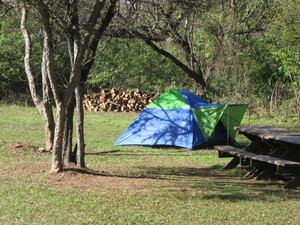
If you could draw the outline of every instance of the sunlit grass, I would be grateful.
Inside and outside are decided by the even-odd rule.
[[[29,142],[41,148],[44,144],[43,127],[41,119],[36,109],[32,108],[13,106],[0,106],[0,224],[181,224],[297,224],[300,220],[299,208],[300,204],[300,190],[285,190],[280,183],[245,179],[242,176],[247,172],[239,168],[228,171],[222,171],[222,167],[228,162],[228,158],[218,158],[216,151],[209,149],[193,151],[172,148],[128,147],[113,146],[116,140],[137,115],[129,113],[99,113],[87,112],[85,119],[86,143],[86,164],[95,172],[83,173],[77,170],[67,170],[60,174],[50,174],[51,154],[19,149],[7,152],[6,147],[17,142]],[[267,124],[295,128],[299,128],[295,121],[276,121],[276,118],[251,118],[251,124]],[[238,135],[237,139],[240,143],[248,141],[243,137]],[[248,124],[248,120],[244,119],[243,124]]]

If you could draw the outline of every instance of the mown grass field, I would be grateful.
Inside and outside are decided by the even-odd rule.
[[[86,142],[86,162],[89,170],[80,170],[74,167],[66,170],[60,174],[50,174],[51,153],[39,153],[30,148],[16,148],[8,151],[8,147],[18,142],[25,142],[38,147],[42,147],[44,143],[43,130],[43,124],[36,109],[27,107],[1,105],[0,111],[0,224],[184,224],[299,224],[300,218],[300,189],[290,190],[284,190],[281,182],[251,180],[242,178],[246,172],[240,168],[229,171],[222,171],[221,168],[230,160],[217,158],[217,152],[211,149],[192,151],[171,148],[165,149],[158,149],[142,147],[117,147],[112,145],[118,137],[137,115],[124,113],[98,113],[86,112],[85,122]],[[300,131],[299,119],[257,118],[245,116],[243,124],[268,124],[286,127]],[[237,140],[241,143],[246,143],[246,138],[238,136]]]

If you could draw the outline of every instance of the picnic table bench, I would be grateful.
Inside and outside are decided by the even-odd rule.
[[[280,128],[268,126],[241,126],[236,128],[239,133],[244,135],[251,141],[249,145],[242,149],[227,145],[219,146],[215,146],[219,153],[219,157],[232,157],[232,160],[222,169],[230,169],[234,168],[240,164],[242,166],[246,166],[251,168],[250,172],[244,176],[257,179],[280,179],[288,181],[284,186],[286,188],[294,188],[300,185],[300,133]]]

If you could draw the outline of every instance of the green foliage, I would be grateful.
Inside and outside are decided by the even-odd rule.
[[[27,90],[27,86],[26,77],[24,72],[23,55],[23,43],[22,36],[18,28],[13,27],[16,25],[16,20],[12,19],[5,18],[1,20],[0,25],[0,61],[0,100],[8,96],[13,93],[17,93],[20,94]]]
[[[264,107],[268,112],[280,111],[281,106],[286,105],[293,105],[292,112],[297,114],[297,108],[299,108],[299,61],[299,26],[298,17],[300,10],[297,1],[287,1],[284,3],[278,1],[270,2],[258,0],[243,2],[236,2],[236,6],[225,3],[220,8],[217,4],[207,12],[203,12],[201,25],[196,39],[201,41],[199,42],[200,50],[204,49],[204,46],[210,46],[204,50],[208,53],[198,52],[205,70],[213,69],[213,74],[210,74],[209,93],[212,99],[219,101],[245,101],[256,107]],[[205,55],[210,55],[212,61],[206,60]],[[205,35],[210,35],[208,39],[198,38]]]
[[[6,13],[2,15],[0,23],[0,49],[1,47],[0,56],[0,100],[7,102],[16,102],[23,101],[24,98],[30,101],[30,95],[28,87],[27,77],[25,73],[23,57],[24,59],[24,40],[19,28],[19,18],[13,13],[15,13],[12,9]],[[70,61],[68,57],[68,51],[67,44],[62,41],[59,34],[54,34],[55,50],[54,57],[55,61],[54,70],[58,78],[59,76],[59,85],[64,85],[68,79],[70,73],[68,65]],[[41,86],[41,57],[42,53],[41,44],[37,35],[32,33],[31,35],[32,45],[32,55],[31,66],[33,74],[35,77],[38,88],[38,91]],[[28,20],[29,32],[35,31],[38,27],[32,21]]]
[[[286,85],[285,88],[290,91],[292,97],[289,97],[296,102],[296,108],[299,108],[300,104],[300,36],[299,28],[300,24],[298,19],[300,11],[299,1],[290,0],[283,3],[279,3],[273,7],[268,19],[269,19],[270,23],[268,29],[266,39],[272,41],[269,41],[268,45],[270,49],[270,53],[277,63],[280,74]],[[298,109],[297,114],[299,115],[300,111]]]
[[[1,47],[0,56],[1,59],[0,64],[0,100],[7,102],[11,102],[24,104],[24,100],[31,102],[30,94],[28,86],[27,77],[25,72],[24,63],[24,40],[19,28],[19,18],[15,15],[15,11],[12,9],[2,16],[0,24],[0,49]],[[33,73],[36,77],[37,83],[40,84],[41,82],[40,70],[41,52],[40,44],[37,36],[31,35],[32,43],[32,56],[31,64]]]
[[[99,91],[101,88],[114,87],[120,90],[130,88],[138,88],[145,91],[163,91],[178,87],[189,86],[188,81],[185,74],[172,63],[162,56],[154,52],[141,41],[136,40],[112,39],[107,43],[106,48],[97,54],[95,65],[87,84],[90,91]]]
[[[300,48],[299,15],[300,9],[299,2],[295,0],[279,1],[250,0],[250,1],[233,1],[224,2],[212,1],[195,12],[194,24],[188,27],[194,31],[189,37],[193,46],[193,53],[200,63],[203,73],[207,79],[208,95],[213,101],[226,102],[246,102],[271,113],[276,112],[287,113],[285,109],[290,108],[288,113],[299,114],[300,98]],[[151,92],[162,92],[177,88],[188,89],[195,92],[195,86],[185,73],[168,60],[155,52],[139,40],[112,39],[101,46],[104,50],[98,52],[93,70],[87,83],[88,91],[97,92],[103,88],[131,89],[136,88]],[[0,97],[6,99],[14,93],[18,94],[23,93],[28,94],[23,62],[23,41],[19,29],[19,19],[10,11],[1,18],[0,43]],[[60,85],[64,85],[70,74],[69,67],[70,61],[68,57],[67,43],[62,41],[59,33],[55,33],[55,73],[60,79]],[[40,59],[41,49],[38,37],[32,36],[35,41],[32,64],[38,83],[40,83]],[[184,63],[188,63],[181,52],[167,41],[160,44]],[[29,22],[30,31],[39,25]],[[183,25],[180,34],[186,33]]]

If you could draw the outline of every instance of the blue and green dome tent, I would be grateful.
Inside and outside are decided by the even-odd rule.
[[[247,108],[246,104],[212,104],[208,103],[189,91],[183,90],[173,90],[162,95],[149,104],[123,133],[116,142],[115,145],[139,145],[162,146],[175,146],[189,149],[216,144],[234,144],[236,132],[234,127],[239,125]]]

